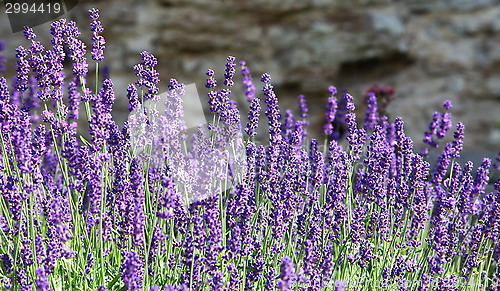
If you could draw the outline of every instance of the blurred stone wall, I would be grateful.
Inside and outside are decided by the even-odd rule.
[[[296,108],[295,96],[302,93],[308,98],[317,130],[320,131],[324,105],[328,96],[327,87],[334,84],[340,90],[346,88],[353,95],[362,109],[362,97],[369,86],[374,84],[389,85],[396,89],[395,99],[388,108],[392,117],[403,116],[409,134],[420,141],[434,111],[441,109],[442,100],[449,99],[454,102],[454,121],[462,120],[466,125],[465,151],[500,151],[500,0],[260,0],[111,0],[107,1],[83,1],[65,17],[78,21],[81,29],[88,38],[87,10],[94,6],[100,9],[107,44],[104,64],[108,66],[118,95],[116,109],[124,113],[116,118],[123,121],[127,114],[125,92],[126,84],[134,81],[132,66],[140,61],[139,52],[147,50],[158,56],[163,91],[172,76],[186,83],[196,83],[200,93],[204,93],[205,70],[212,67],[222,77],[226,57],[233,54],[238,60],[246,60],[255,78],[266,71],[271,74],[282,109]],[[13,34],[9,31],[8,22],[2,17],[0,30],[10,49],[22,43],[22,33]],[[48,45],[48,24],[34,29]]]

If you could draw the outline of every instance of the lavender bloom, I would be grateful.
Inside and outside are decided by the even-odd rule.
[[[428,144],[432,147],[436,147],[439,145],[433,139],[433,134],[434,136],[437,132],[440,120],[440,115],[438,112],[434,112],[432,121],[429,125],[429,131],[426,131],[425,134],[423,141]]]
[[[368,106],[366,110],[366,115],[364,125],[365,130],[370,130],[374,129],[375,125],[377,125],[379,121],[379,116],[378,112],[377,99],[374,93],[370,92],[368,94]]]
[[[333,124],[338,106],[337,105],[337,100],[332,93],[332,97],[329,97],[328,100],[327,106],[327,110],[325,114],[326,123],[323,127],[323,132],[328,135],[331,135],[333,132]]]
[[[271,79],[270,75],[266,73],[262,75],[261,80],[265,84],[263,89],[266,105],[266,115],[269,121],[270,145],[275,146],[279,144],[281,140],[281,125],[279,121],[280,117],[280,112],[278,104],[278,100],[274,92],[273,87],[270,83]]]
[[[153,55],[146,51],[141,52],[141,63],[134,66],[134,71],[137,77],[138,77],[135,84],[138,88],[142,86],[146,88],[147,92],[142,96],[146,99],[150,99],[154,101],[159,101],[159,96],[158,94],[159,90],[157,86],[156,86],[159,82],[159,74],[154,68],[157,64],[157,59]]]
[[[454,133],[454,138],[453,145],[454,151],[452,155],[452,158],[459,158],[460,156],[460,152],[462,151],[463,147],[463,143],[465,127],[463,123],[462,122],[458,122],[456,127],[456,131]]]
[[[438,185],[442,183],[443,179],[446,174],[452,158],[454,154],[454,150],[453,145],[452,143],[448,143],[445,148],[442,152],[437,162],[436,163],[435,168],[432,173],[432,178],[431,180],[433,184]]]
[[[112,106],[115,100],[115,96],[113,88],[113,84],[111,80],[103,80],[102,87],[93,106],[94,108],[94,113],[91,117],[89,129],[93,139],[93,150],[98,151],[104,144],[105,140],[109,138],[110,134],[109,130],[109,126],[113,123],[111,113]]]
[[[79,115],[80,94],[77,90],[77,81],[76,78],[74,82],[70,82],[68,86],[68,118],[69,120],[74,119],[74,120],[78,119]]]
[[[489,169],[491,166],[491,160],[487,158],[484,158],[482,163],[478,168],[476,176],[473,183],[473,194],[479,195],[484,193],[484,191],[485,187],[488,182],[489,178]]]
[[[244,87],[244,91],[248,101],[250,101],[254,99],[255,91],[255,87],[253,83],[251,74],[249,69],[246,65],[246,61],[240,61],[242,80]]]
[[[257,129],[258,125],[261,107],[260,106],[260,99],[253,96],[250,100],[250,109],[248,113],[248,122],[246,126],[245,131],[249,137],[253,137],[257,134],[255,130]]]
[[[129,289],[131,291],[137,291],[142,290],[143,272],[142,273],[143,264],[141,260],[137,254],[133,251],[127,252],[129,251],[124,251],[122,255],[122,261],[121,272],[122,272],[121,276],[125,284]]]
[[[311,178],[311,183],[313,187],[313,189],[317,189],[321,186],[321,182],[323,182],[324,176],[324,157],[322,153],[318,150],[318,144],[316,140],[312,138],[310,145],[310,155],[312,175]]]
[[[284,257],[282,258],[281,271],[279,277],[279,279],[277,285],[278,290],[286,291],[291,290],[292,290],[296,275],[295,274],[295,270],[293,262],[292,264],[292,259],[289,257]]]
[[[440,127],[436,134],[438,137],[439,138],[444,138],[446,134],[452,126],[452,124],[451,117],[452,117],[451,113],[450,113],[447,112],[442,114]]]
[[[138,97],[137,88],[135,85],[129,84],[127,88],[127,95],[126,95],[129,101],[128,108],[129,111],[131,112],[140,106],[139,98]]]
[[[97,62],[100,62],[104,60],[103,52],[105,48],[105,40],[103,36],[99,35],[103,30],[101,23],[98,19],[99,17],[99,10],[94,8],[89,11],[91,22],[91,30],[93,34],[92,41],[93,48],[92,55],[92,59]]]
[[[33,29],[27,26],[26,25],[23,29],[23,33],[26,39],[26,40],[30,41],[36,38],[36,34],[34,33]]]
[[[215,88],[217,85],[217,83],[215,79],[213,78],[214,72],[212,69],[208,69],[206,73],[206,74],[209,78],[206,81],[205,87],[208,89],[213,88]]]
[[[235,74],[235,68],[236,64],[234,64],[235,57],[231,56],[230,55],[227,59],[226,67],[224,76],[225,78],[224,85],[231,87],[234,85],[234,81],[232,80]]]
[[[28,52],[24,47],[20,46],[16,49],[16,58],[18,58],[18,61],[16,61],[17,80],[16,85],[16,90],[21,91],[26,91],[28,88],[28,74],[30,70],[30,66],[28,60]]]
[[[50,284],[47,278],[47,275],[43,267],[41,268],[36,269],[36,274],[38,278],[36,280],[36,287],[38,291],[49,291],[54,290],[50,288]]]
[[[272,261],[268,263],[265,281],[266,282],[265,286],[265,290],[272,290],[276,287],[275,283],[276,271],[274,267],[273,268],[273,263]]]
[[[308,113],[309,109],[308,108],[307,102],[304,95],[298,95],[298,101],[299,105],[300,117],[305,123],[306,121],[306,125],[308,125],[308,121],[306,120],[308,117]]]

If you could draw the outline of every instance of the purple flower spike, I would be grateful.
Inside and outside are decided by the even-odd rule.
[[[307,102],[304,95],[300,95],[296,98],[298,98],[300,114],[300,116],[302,119],[306,119],[308,116],[308,107]]]
[[[366,111],[365,123],[364,126],[365,130],[373,130],[378,123],[379,121],[379,117],[377,101],[375,94],[370,92],[369,94],[368,92],[368,105]]]
[[[229,86],[227,87],[232,87],[234,84],[233,78],[235,74],[235,68],[236,64],[234,64],[235,58],[236,57],[230,56],[227,59],[226,67],[224,76],[225,78],[224,85]]]
[[[105,40],[103,36],[99,35],[99,33],[103,32],[103,28],[101,22],[98,20],[99,16],[99,10],[94,8],[88,11],[92,20],[91,25],[91,30],[93,34],[92,40],[93,48],[92,55],[92,59],[97,62],[101,62],[104,59],[103,52],[105,48]]]
[[[279,144],[281,140],[281,125],[279,121],[280,117],[280,112],[277,98],[274,92],[273,87],[270,83],[271,79],[269,74],[266,73],[261,76],[261,81],[265,84],[263,89],[266,105],[266,116],[268,117],[269,123],[270,142],[273,147]]]
[[[131,291],[137,291],[142,290],[142,282],[143,278],[142,269],[143,266],[138,255],[133,251],[128,252],[124,250],[122,261],[122,266],[121,268],[122,272],[121,276],[125,284],[129,289]]]
[[[38,278],[36,280],[36,287],[38,291],[51,291],[50,284],[47,278],[47,275],[44,268],[43,267],[41,268],[36,269],[36,274]]]
[[[138,77],[135,84],[138,88],[142,86],[148,91],[145,92],[143,97],[146,99],[150,99],[154,101],[159,101],[159,96],[158,94],[159,90],[157,86],[156,86],[159,82],[159,73],[154,68],[157,64],[157,59],[153,55],[146,51],[144,51],[140,54],[142,59],[141,63],[134,66],[135,75]]]
[[[327,109],[325,115],[326,122],[323,128],[323,132],[328,135],[331,135],[333,132],[333,128],[334,130],[333,124],[337,110],[338,107],[336,98],[332,96],[328,98]]]
[[[215,88],[217,86],[217,82],[214,77],[213,79],[214,71],[212,69],[208,69],[206,73],[206,74],[209,78],[206,81],[206,85],[204,86],[208,89]]]
[[[36,35],[31,27],[25,26],[23,30],[24,35],[26,39],[26,40],[30,41],[35,39],[36,37]]]
[[[254,97],[255,93],[255,85],[254,87],[252,76],[249,69],[246,65],[246,61],[241,61],[240,64],[241,68],[242,82],[243,82],[245,95],[247,96],[247,100],[251,101]]]
[[[294,264],[292,263],[292,259],[289,257],[285,257],[282,259],[281,270],[277,286],[278,290],[283,291],[285,291],[292,290],[293,286],[293,284],[296,278]]]
[[[253,137],[257,134],[256,132],[256,128],[257,130],[259,120],[261,107],[260,104],[260,99],[258,98],[253,97],[250,101],[250,109],[248,113],[248,122],[246,126],[245,131],[248,135],[249,137]]]

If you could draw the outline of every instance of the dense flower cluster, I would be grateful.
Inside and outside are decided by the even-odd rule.
[[[213,70],[207,70],[206,90],[214,122],[190,134],[182,120],[182,97],[186,86],[171,78],[166,99],[159,105],[157,59],[147,51],[140,54],[141,62],[133,68],[138,80],[126,88],[131,118],[122,127],[110,117],[115,97],[112,80],[105,78],[92,90],[87,85],[86,45],[81,41],[75,23],[60,19],[52,24],[52,47],[46,49],[37,41],[33,30],[25,28],[25,36],[31,47],[17,47],[16,76],[10,86],[4,77],[0,77],[0,288],[10,290],[334,290],[500,290],[500,180],[488,189],[490,167],[500,166],[500,155],[495,162],[485,159],[475,170],[472,162],[458,163],[464,139],[464,124],[456,123],[453,141],[447,142],[436,162],[427,161],[427,149],[415,153],[412,139],[405,135],[403,118],[398,117],[391,121],[377,103],[377,89],[368,93],[364,123],[358,125],[353,97],[347,92],[339,93],[333,85],[329,89],[324,123],[325,144],[307,136],[309,107],[304,96],[299,94],[297,109],[281,111],[269,74],[262,74],[263,90],[260,98],[246,62],[240,62],[242,92],[248,102],[248,122],[242,127],[238,108],[233,98],[237,86],[235,57],[228,57],[220,88]],[[443,113],[436,112],[423,141],[435,148],[452,127],[451,102],[445,101]],[[104,40],[98,10],[91,9],[90,14],[93,37],[91,55],[96,67],[103,59]],[[81,105],[85,108],[90,139],[78,135],[76,126]],[[268,122],[268,139],[257,131],[263,98]],[[247,137],[242,144],[235,143],[244,133]],[[0,58],[0,73],[4,72],[4,60]],[[64,68],[68,59],[72,67]],[[161,133],[155,140],[150,135]]]

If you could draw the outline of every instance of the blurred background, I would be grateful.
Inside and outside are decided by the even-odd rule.
[[[80,1],[76,7],[62,17],[77,21],[84,39],[89,43],[88,10],[93,7],[100,9],[106,43],[104,64],[108,69],[116,89],[115,119],[120,122],[127,119],[126,84],[134,82],[133,65],[141,61],[139,53],[146,50],[158,57],[161,83],[160,90],[165,90],[171,77],[187,84],[195,83],[203,99],[205,74],[208,68],[214,69],[219,80],[223,80],[225,60],[228,55],[236,56],[236,63],[245,59],[257,83],[262,72],[271,73],[282,110],[289,108],[297,112],[296,96],[303,93],[308,100],[312,121],[311,130],[317,133],[321,131],[329,85],[335,85],[338,90],[347,89],[355,98],[359,111],[358,117],[363,118],[363,97],[370,86],[377,85],[394,88],[394,95],[386,110],[392,119],[397,116],[404,116],[406,131],[415,140],[417,151],[434,111],[442,110],[442,102],[447,99],[453,102],[453,122],[462,121],[466,124],[465,158],[474,160],[476,167],[484,155],[494,159],[500,148],[500,0],[147,0],[143,1],[124,0]],[[7,67],[14,66],[14,48],[21,44],[28,45],[20,32],[13,34],[3,11],[0,17],[0,33],[6,44]],[[35,27],[35,31],[44,44],[50,44],[49,23]],[[234,95],[244,105],[244,93]]]

